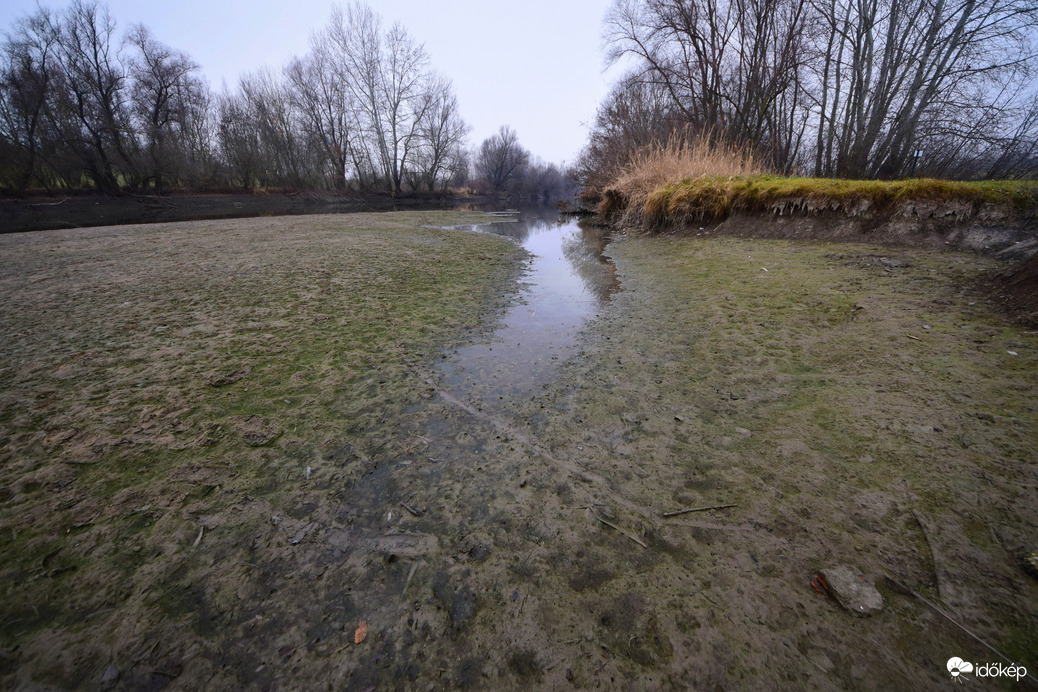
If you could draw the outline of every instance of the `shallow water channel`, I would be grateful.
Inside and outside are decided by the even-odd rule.
[[[379,550],[381,532],[403,517],[395,505],[431,490],[437,502],[460,493],[458,485],[474,482],[464,469],[470,467],[482,472],[488,446],[522,428],[513,418],[521,400],[534,398],[557,378],[557,365],[576,351],[580,331],[620,287],[614,263],[604,252],[608,241],[605,230],[581,225],[550,210],[503,215],[498,222],[454,227],[474,232],[491,233],[505,237],[525,248],[531,255],[520,277],[519,291],[487,337],[444,353],[432,372],[444,415],[434,415],[401,433],[413,441],[409,454],[376,464],[355,485],[349,499],[355,512],[351,523],[360,530],[372,549]],[[406,475],[415,463],[422,477],[421,492],[409,487]],[[425,530],[439,537],[444,525],[425,520]],[[492,481],[486,491],[492,495],[497,491]]]
[[[604,230],[577,224],[575,220],[555,213],[539,210],[502,217],[502,221],[463,227],[475,232],[490,233],[511,239],[532,254],[522,279],[520,294],[504,315],[489,341],[465,346],[452,351],[440,365],[444,387],[454,394],[482,400],[482,408],[493,410],[516,398],[532,396],[552,379],[555,363],[570,354],[580,329],[619,288],[615,265],[604,252],[608,239]]]

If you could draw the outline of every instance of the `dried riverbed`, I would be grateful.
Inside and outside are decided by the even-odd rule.
[[[1038,336],[1004,325],[969,286],[993,262],[967,254],[738,239],[623,238],[607,245],[619,284],[539,386],[490,406],[451,359],[486,338],[508,304],[532,304],[518,284],[522,249],[489,235],[433,228],[475,219],[454,214],[394,214],[212,222],[0,237],[4,362],[0,371],[0,532],[3,573],[0,676],[6,688],[31,682],[62,687],[332,687],[337,689],[555,686],[644,688],[894,687],[945,684],[950,656],[982,662],[993,656],[917,600],[880,585],[887,607],[869,619],[855,619],[809,585],[819,569],[847,563],[872,579],[891,572],[1012,658],[1038,667],[1038,584],[1021,566],[1038,528]],[[734,507],[664,519],[666,510],[728,504]]]

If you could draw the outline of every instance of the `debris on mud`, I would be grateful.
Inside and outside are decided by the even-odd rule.
[[[236,383],[244,377],[251,373],[251,368],[241,368],[229,373],[213,377],[207,383],[213,387],[221,387]]]
[[[1025,570],[1029,572],[1034,578],[1038,579],[1038,551],[1034,551],[1027,554],[1024,559],[1024,564]]]
[[[358,625],[355,631],[353,640],[355,644],[359,644],[363,643],[367,635],[368,627],[366,620],[361,620]]]
[[[439,547],[436,536],[428,534],[418,534],[406,533],[394,533],[381,537],[375,538],[370,541],[370,548],[376,552],[384,554],[388,559],[399,558],[412,560],[435,553]]]
[[[823,570],[819,573],[820,581],[824,590],[835,599],[840,606],[855,616],[864,617],[880,612],[885,605],[882,596],[872,583],[866,581],[856,569],[846,565],[838,565]]]

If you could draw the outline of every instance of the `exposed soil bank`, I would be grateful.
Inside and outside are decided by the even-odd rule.
[[[831,212],[812,213],[784,210],[785,214],[735,214],[718,224],[692,227],[686,231],[702,237],[715,236],[807,240],[830,242],[863,242],[896,247],[910,246],[942,250],[965,250],[1017,263],[981,281],[994,301],[1001,305],[1009,318],[1023,326],[1038,327],[1038,217],[1016,214],[989,205],[979,212],[971,205],[911,202],[900,205],[894,214],[876,219]]]
[[[987,284],[995,300],[1001,304],[1011,319],[1030,328],[1038,328],[1038,253],[1029,259],[994,275]]]
[[[966,250],[1010,260],[1022,260],[1038,252],[1038,225],[1034,221],[995,212],[974,216],[946,204],[927,204],[913,203],[888,217],[870,218],[836,213],[802,214],[790,209],[784,214],[765,215],[737,213],[719,223],[704,228],[704,234],[752,238],[791,239],[836,242],[860,242],[939,249]]]
[[[603,192],[598,208],[603,219],[641,227],[651,231],[724,220],[730,234],[757,233],[757,237],[807,237],[823,240],[881,241],[979,251],[986,254],[1003,253],[1010,259],[1023,259],[1038,250],[1035,237],[1038,226],[1038,184],[1027,181],[985,181],[965,182],[925,179],[882,181],[752,175],[691,177],[649,189],[621,181]],[[853,237],[873,234],[877,238]]]
[[[1002,305],[1010,318],[1026,326],[1038,325],[1038,280],[1034,279],[1035,263],[1026,261],[1038,255],[1038,210],[977,201],[949,201],[905,200],[883,209],[864,199],[834,200],[794,197],[768,202],[766,211],[735,211],[719,222],[705,223],[691,218],[702,211],[699,207],[678,212],[663,209],[651,220],[644,215],[626,213],[622,205],[607,213],[600,212],[599,221],[614,226],[629,224],[651,229],[651,233],[687,235],[698,237],[725,236],[745,238],[803,240],[826,242],[867,243],[891,247],[918,247],[936,250],[958,250],[993,256],[1003,261],[1020,263],[983,282],[993,299]]]
[[[835,200],[798,197],[777,199],[758,210],[724,209],[718,213],[696,204],[689,206],[661,203],[661,209],[653,211],[634,210],[608,196],[598,209],[598,222],[631,230],[640,229],[649,233],[684,233],[759,238],[810,240],[837,242],[861,242],[971,251],[1016,261],[1028,258],[1038,252],[1038,209],[1020,210],[1006,205],[972,201],[948,201],[906,200],[881,209],[868,200]]]
[[[490,205],[502,201],[492,197],[460,197],[438,194],[410,193],[402,195],[346,193],[342,194],[302,192],[298,193],[188,195],[128,195],[119,197],[100,195],[77,195],[56,198],[0,199],[0,233],[127,224],[138,224],[213,219],[370,211],[453,208],[465,204]]]

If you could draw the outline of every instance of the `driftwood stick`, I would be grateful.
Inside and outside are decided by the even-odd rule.
[[[413,561],[407,578],[402,593],[406,593],[407,590],[413,578],[421,560],[417,559]]]
[[[69,199],[66,197],[58,202],[48,203],[37,203],[28,205],[31,207],[37,207],[56,206],[60,205]]]
[[[936,587],[938,599],[943,601],[943,597],[941,585],[941,576],[940,572],[941,566],[938,559],[937,553],[929,536],[927,526],[923,521],[919,514],[913,508],[912,514],[920,528],[924,539],[930,552],[933,568]]]
[[[686,509],[670,512],[666,512],[661,515],[666,518],[697,512],[721,509],[729,508],[739,506],[735,504],[723,504],[725,505],[709,506]]]
[[[884,574],[885,578],[890,586],[901,593],[909,594],[920,600],[935,612],[943,617],[953,624],[963,632],[980,644],[1001,658],[1008,663],[1014,665],[1017,663],[996,649],[937,606],[917,592],[898,580],[889,574]],[[1027,672],[1026,677],[1033,682],[1038,682],[1034,676]]]
[[[603,524],[615,530],[639,545],[644,548],[648,547],[645,543],[633,535],[625,531],[616,525],[600,517],[596,514],[592,513],[595,518]]]

